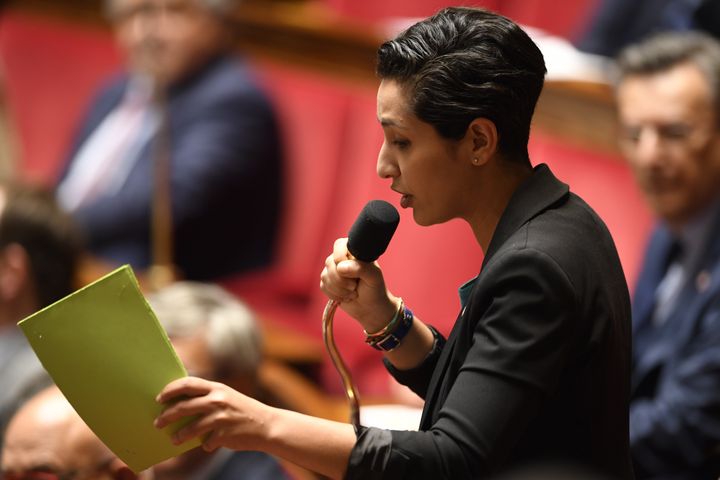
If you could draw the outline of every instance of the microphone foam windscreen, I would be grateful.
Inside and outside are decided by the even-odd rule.
[[[372,200],[366,204],[349,231],[347,248],[356,259],[366,262],[372,262],[384,253],[396,229],[400,219],[397,210],[388,202],[380,200]]]

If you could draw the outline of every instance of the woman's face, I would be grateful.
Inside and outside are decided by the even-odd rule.
[[[378,156],[377,171],[380,178],[390,178],[392,182],[391,189],[402,195],[400,203],[402,208],[412,208],[415,221],[424,226],[441,223],[454,218],[468,218],[474,208],[473,201],[472,140],[462,139],[458,141],[448,140],[440,136],[433,126],[422,121],[410,111],[402,85],[393,80],[384,80],[379,87],[377,99],[378,118],[384,131],[384,141]]]

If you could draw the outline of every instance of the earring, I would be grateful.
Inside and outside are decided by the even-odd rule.
[[[479,163],[479,159],[478,157],[474,157],[472,161],[473,164],[478,165]]]

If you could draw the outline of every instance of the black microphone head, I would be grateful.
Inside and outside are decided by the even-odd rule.
[[[366,204],[349,231],[347,247],[350,252],[356,259],[366,262],[372,262],[384,253],[396,229],[400,219],[398,212],[391,204],[382,200],[372,200]]]

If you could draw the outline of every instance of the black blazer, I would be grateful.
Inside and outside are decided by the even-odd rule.
[[[348,478],[478,479],[522,465],[538,462],[577,463],[622,479],[632,478],[628,441],[628,409],[631,341],[630,304],[625,278],[610,233],[592,209],[553,176],[547,166],[541,164],[513,196],[501,218],[467,302],[457,320],[446,344],[440,336],[426,362],[414,370],[400,371],[388,366],[392,374],[426,400],[419,432],[386,431],[370,428],[360,429],[347,474]]]

